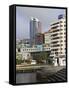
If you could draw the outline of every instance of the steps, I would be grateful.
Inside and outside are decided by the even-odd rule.
[[[48,82],[46,83],[51,82],[49,83],[56,82],[66,82],[67,78],[66,72],[66,68],[64,68],[52,74],[50,74],[50,71],[48,74],[43,72],[42,73],[38,73],[37,75],[37,79],[41,82]],[[44,73],[44,74],[43,75],[43,73]]]
[[[49,82],[62,82],[66,81],[66,69],[65,68],[52,75],[48,77],[46,81]]]

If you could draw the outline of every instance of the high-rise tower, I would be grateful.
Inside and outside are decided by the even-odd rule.
[[[41,33],[41,22],[36,18],[31,18],[30,23],[30,43],[31,47],[33,45],[35,45],[36,39],[36,35],[39,33]]]

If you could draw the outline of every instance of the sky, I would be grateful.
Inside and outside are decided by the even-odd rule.
[[[47,32],[50,28],[51,23],[57,20],[58,20],[58,15],[63,14],[65,14],[65,9],[60,9],[46,8],[41,8],[27,7],[22,7],[16,6],[16,39],[19,40],[26,39],[24,38],[28,39],[30,35],[30,21],[31,17],[34,17],[39,19],[39,20],[42,24],[42,32]]]

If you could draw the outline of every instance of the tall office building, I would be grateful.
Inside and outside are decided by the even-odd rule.
[[[41,22],[36,18],[31,18],[30,23],[30,43],[31,45],[35,45],[36,39],[35,39],[37,34],[40,33],[41,33]]]
[[[64,15],[59,15],[58,18],[58,20],[52,23],[51,26],[50,35],[51,33],[51,56],[54,60],[54,64],[56,65],[60,65],[61,66],[66,65],[66,19]]]

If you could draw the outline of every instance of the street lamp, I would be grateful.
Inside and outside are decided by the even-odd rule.
[[[57,62],[58,66],[60,66],[59,61],[58,52],[55,52],[56,58],[57,58]]]

